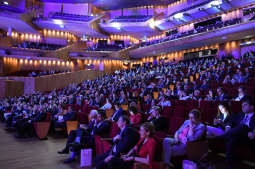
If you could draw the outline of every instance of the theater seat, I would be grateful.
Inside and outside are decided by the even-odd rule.
[[[45,139],[47,136],[50,128],[51,120],[51,114],[48,112],[47,111],[45,121],[39,122],[34,122],[34,127],[36,134],[39,139]]]
[[[106,117],[107,119],[111,117],[114,112],[114,110],[112,109],[107,109],[106,112]]]
[[[185,120],[183,117],[173,117],[170,119],[170,123],[168,133],[171,135],[173,135],[179,128],[183,123]]]
[[[67,131],[68,136],[70,132],[72,130],[76,130],[78,127],[78,121],[66,121]]]
[[[34,127],[36,134],[37,135],[39,139],[44,139],[46,138],[50,127],[50,122],[48,121],[44,121],[46,122],[34,122]]]

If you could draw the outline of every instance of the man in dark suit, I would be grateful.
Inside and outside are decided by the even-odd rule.
[[[167,125],[166,121],[167,122],[166,118],[161,115],[161,108],[159,106],[155,106],[152,108],[152,112],[151,114],[148,118],[148,121],[154,124],[156,132],[157,131],[165,131],[167,129]]]
[[[139,140],[139,133],[133,128],[128,126],[129,124],[129,119],[127,116],[123,115],[118,119],[118,127],[120,128],[120,132],[113,138],[113,143],[114,143],[111,149],[107,152],[101,155],[96,157],[95,161],[96,167],[96,169],[104,169],[107,167],[107,163],[112,159],[120,156],[120,154],[124,153],[128,153],[132,147],[133,148],[136,145]]]
[[[58,115],[56,115],[56,119],[54,121],[54,128],[61,128],[66,127],[66,121],[68,121],[75,120],[76,114],[73,108],[73,107],[70,106],[68,109],[68,111],[66,111],[65,109],[64,114]],[[60,117],[62,118],[59,118]]]
[[[217,89],[217,93],[218,95],[216,99],[216,100],[221,101],[228,101],[229,100],[229,96],[225,93],[223,88],[222,87],[218,87]]]
[[[110,124],[108,120],[105,120],[106,116],[105,112],[104,111],[100,111],[97,113],[96,119],[93,119],[89,126],[87,127],[83,126],[85,125],[81,125],[79,126],[81,127],[76,130],[72,130],[69,135],[68,138],[65,149],[57,153],[62,154],[68,154],[69,152],[69,147],[72,152],[71,156],[66,160],[63,162],[68,163],[75,161],[75,157],[80,151],[84,146],[89,147],[94,147],[94,135],[98,135],[103,137],[107,134],[108,134],[110,128]],[[92,110],[92,111],[96,111],[97,112],[96,110]]]
[[[254,146],[255,130],[255,120],[254,105],[249,97],[242,101],[242,109],[243,113],[237,114],[229,126],[232,128],[227,131],[224,135],[218,136],[211,140],[209,141],[212,143],[212,147],[213,147],[213,143],[220,141],[225,141],[226,153],[226,159],[227,167],[229,168],[233,168],[233,161],[234,163],[233,153],[236,147],[241,144],[243,145]]]
[[[33,127],[34,122],[38,122],[43,121],[46,119],[46,112],[41,109],[37,111],[32,116],[32,110],[28,110],[28,112],[24,111],[23,112],[23,118],[16,121],[16,126],[17,132],[15,136],[15,137],[20,138],[27,136],[32,136],[34,131],[34,125]]]
[[[113,106],[115,106],[115,110],[112,116],[111,115],[111,120],[115,122],[117,122],[120,116],[122,116],[124,113],[122,108],[121,107],[120,103],[117,103]]]

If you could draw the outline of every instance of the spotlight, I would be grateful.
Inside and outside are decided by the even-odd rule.
[[[10,4],[6,1],[2,3],[5,5],[9,5]]]

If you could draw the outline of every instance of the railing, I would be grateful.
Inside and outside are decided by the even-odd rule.
[[[208,31],[215,30],[232,25],[238,24],[241,23],[241,18],[238,18],[224,22],[219,22],[213,25],[203,26],[205,27],[199,27],[193,30],[181,33],[171,34],[171,35],[166,37],[162,39],[149,42],[145,42],[140,45],[140,47],[150,46],[151,45],[158,44],[164,42],[173,40],[197,34]],[[253,19],[255,19],[254,17]]]
[[[150,15],[132,15],[130,16],[121,16],[115,17],[115,18],[110,21],[112,22],[144,22],[150,19],[151,18],[153,17]]]

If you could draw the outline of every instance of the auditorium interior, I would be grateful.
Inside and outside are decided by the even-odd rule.
[[[0,169],[75,169],[80,168],[93,169],[255,169],[255,0],[0,0],[0,153]]]

